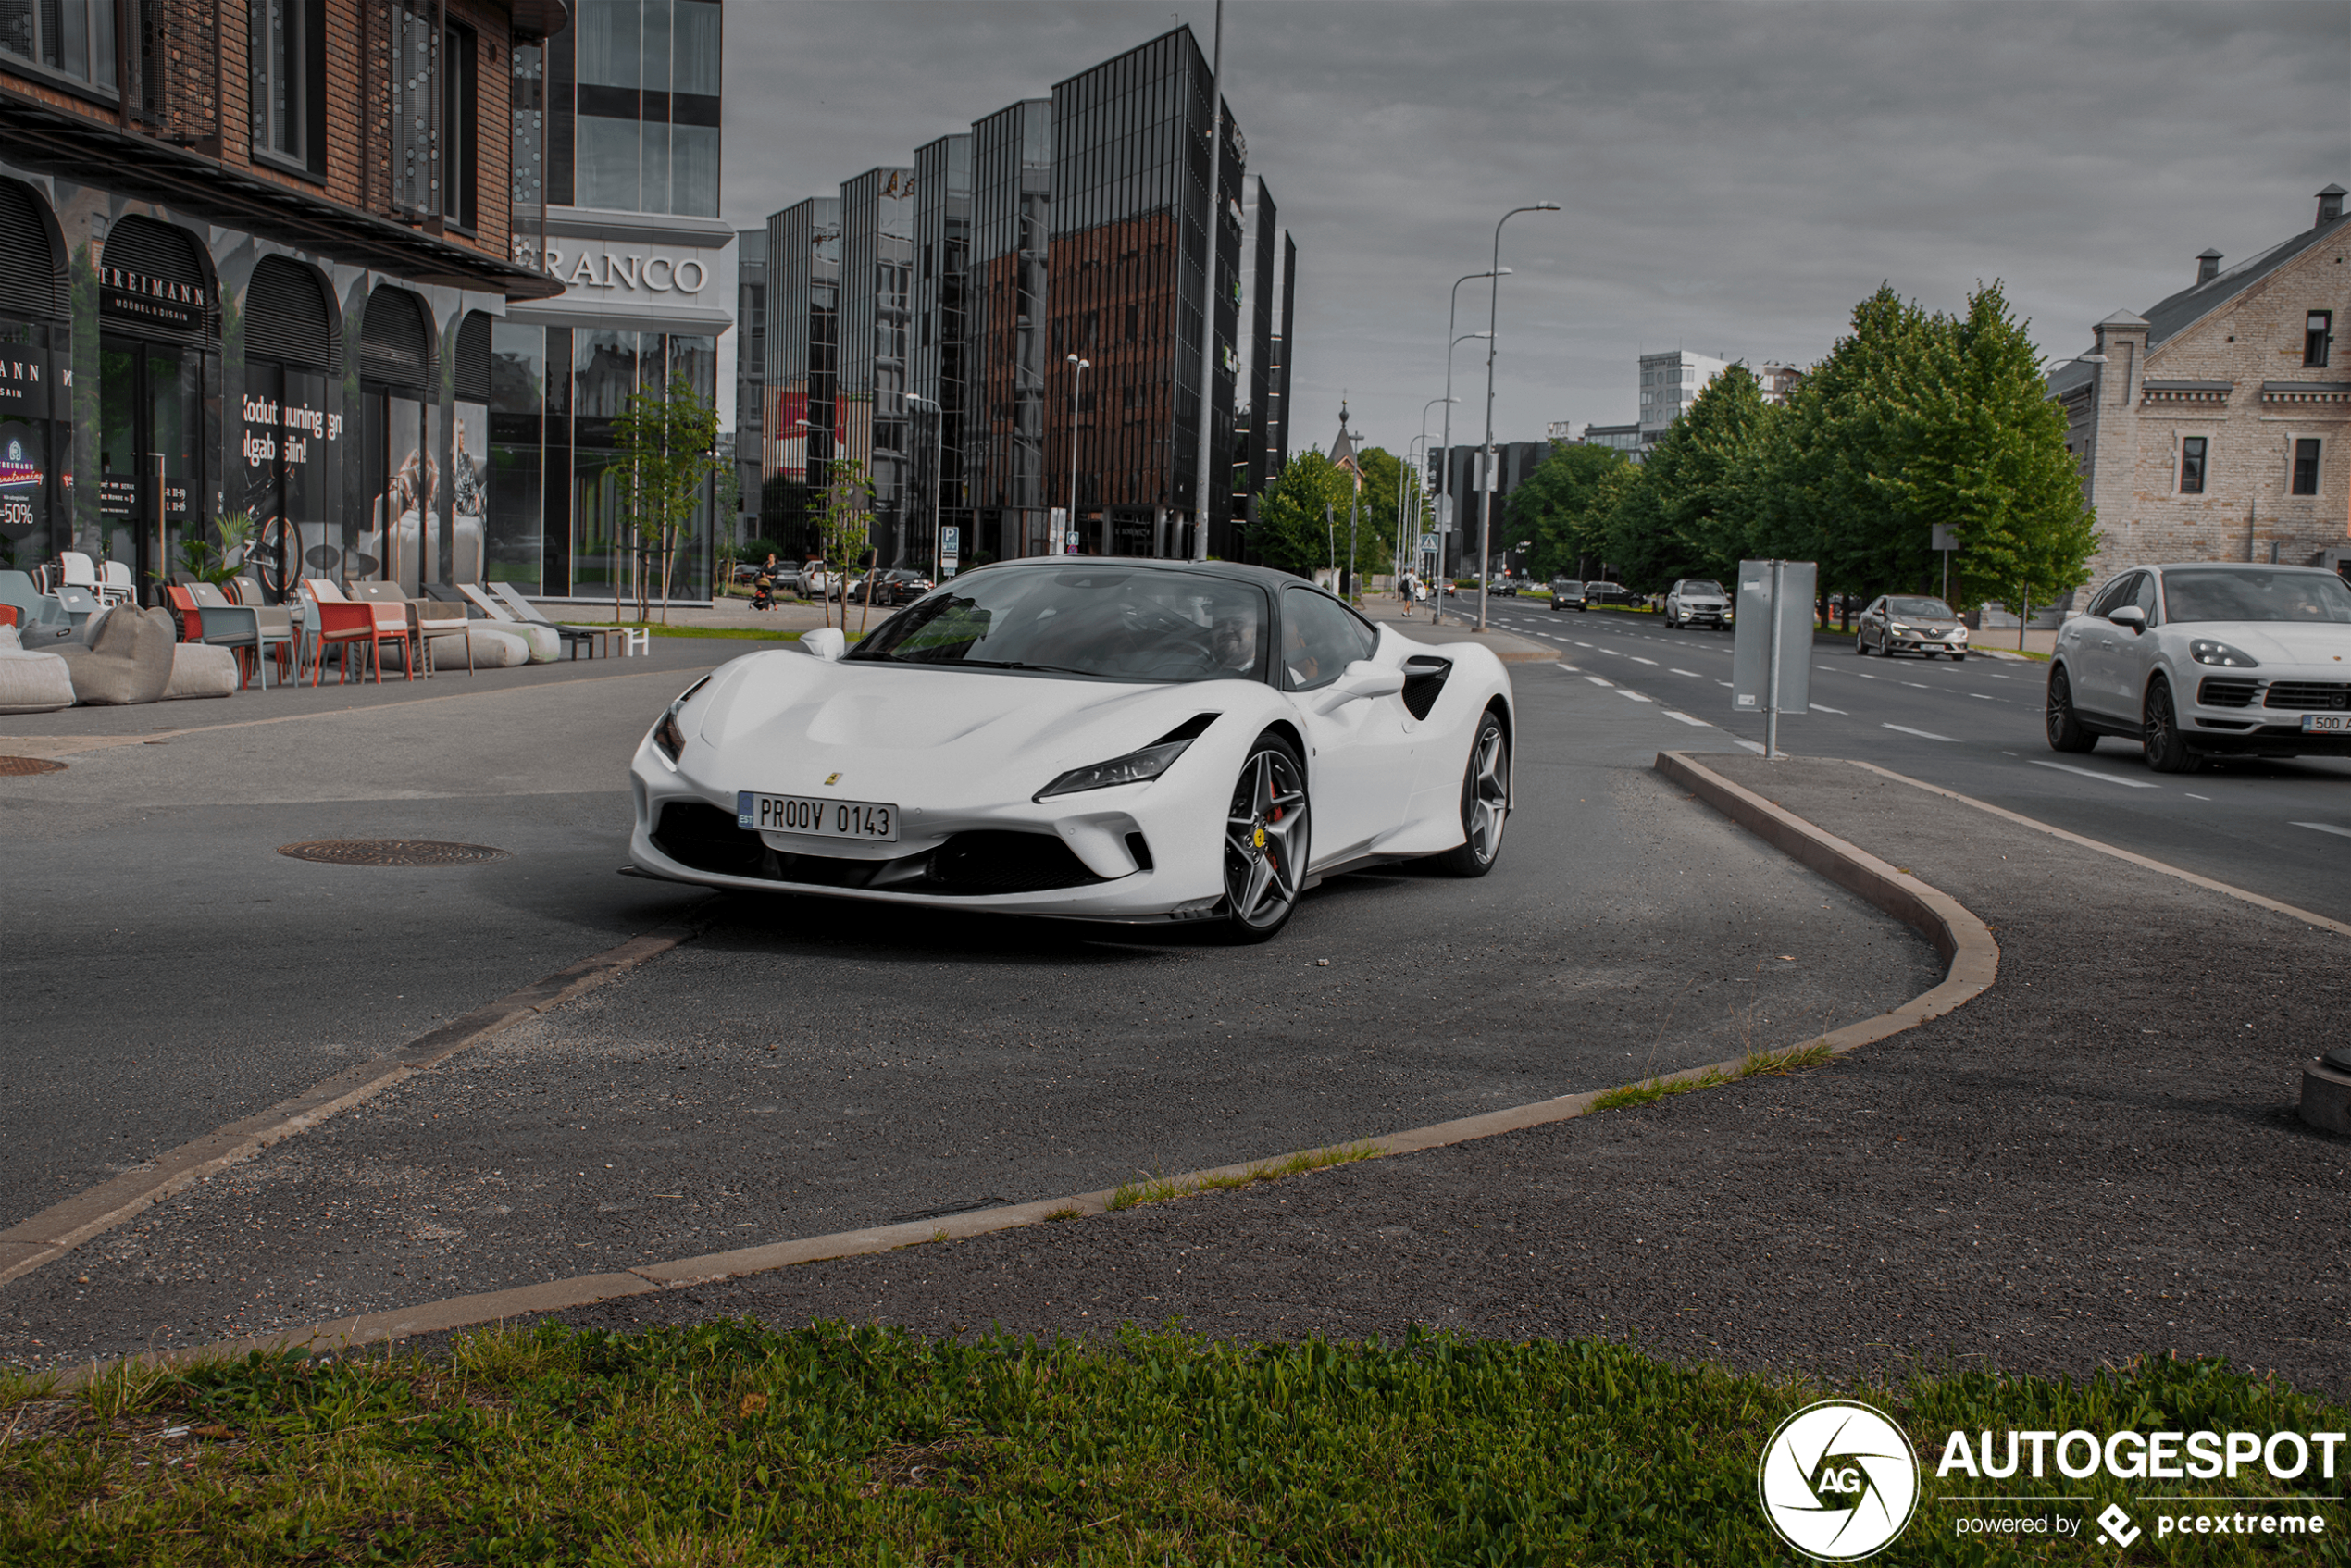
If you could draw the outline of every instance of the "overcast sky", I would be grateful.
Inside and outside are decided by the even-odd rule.
[[[2083,353],[2090,323],[2121,306],[2140,310],[2193,280],[2196,252],[2216,245],[2233,262],[2311,225],[2318,188],[2351,180],[2351,4],[1486,4],[1237,0],[1225,8],[1225,93],[1300,251],[1291,446],[1328,445],[1345,392],[1358,431],[1394,450],[1420,431],[1423,404],[1443,392],[1447,292],[1455,277],[1487,268],[1496,218],[1511,206],[1552,199],[1565,211],[1514,217],[1505,230],[1494,420],[1498,440],[1539,439],[1549,421],[1623,423],[1637,417],[1637,355],[1679,346],[1723,358],[1810,363],[1827,352],[1857,301],[1885,280],[1933,308],[1957,311],[1976,281],[2000,279],[2046,354]],[[1211,5],[729,0],[724,212],[740,229],[875,165],[911,162],[912,148],[1185,22],[1210,46]],[[1464,343],[1456,364],[1456,441],[1480,418],[1483,357]],[[1462,287],[1462,331],[1484,327],[1480,284]]]

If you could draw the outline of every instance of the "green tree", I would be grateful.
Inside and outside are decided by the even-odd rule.
[[[1348,508],[1354,498],[1352,477],[1321,454],[1309,451],[1292,457],[1275,480],[1259,498],[1258,520],[1250,534],[1251,549],[1261,563],[1306,577],[1331,565],[1342,544]]]
[[[716,411],[682,373],[675,376],[665,392],[641,389],[630,393],[614,427],[624,515],[639,541],[632,572],[637,589],[639,620],[648,619],[652,584],[645,567],[648,552],[658,573],[663,618],[665,623],[677,552],[689,534],[715,467]]]
[[[1627,585],[1643,591],[1661,591],[1678,576],[1728,577],[1748,552],[1759,510],[1756,494],[1778,410],[1764,402],[1755,379],[1743,365],[1734,365],[1714,378],[1645,459],[1639,480],[1626,489],[1602,529],[1609,560]]]
[[[825,507],[819,518],[820,550],[829,570],[842,579],[852,567],[864,564],[869,548],[874,484],[865,464],[852,458],[836,455],[827,465],[824,487]],[[850,605],[844,590],[842,603],[842,628],[846,629]],[[830,622],[830,593],[824,598],[827,626]]]
[[[1603,555],[1602,532],[1633,466],[1623,453],[1609,447],[1559,444],[1511,495],[1505,512],[1505,538],[1524,543],[1531,551],[1530,569],[1539,579],[1578,574],[1583,558]]]

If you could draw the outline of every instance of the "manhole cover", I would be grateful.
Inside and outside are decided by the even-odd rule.
[[[336,865],[380,866],[435,866],[474,865],[511,858],[509,852],[487,846],[442,841],[393,840],[344,840],[302,842],[279,847],[277,852],[297,859]]]
[[[64,770],[65,766],[63,763],[46,759],[19,756],[0,756],[0,776],[27,776],[51,773]]]

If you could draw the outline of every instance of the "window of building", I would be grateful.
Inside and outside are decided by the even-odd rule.
[[[2297,495],[2318,495],[2321,441],[2317,438],[2299,438],[2295,442],[2291,488],[2291,493]]]
[[[444,46],[447,68],[444,77],[442,191],[443,218],[467,230],[478,226],[477,171],[478,115],[477,40],[472,31],[452,24],[448,30]]]
[[[2307,317],[2304,366],[2309,367],[2325,367],[2329,365],[2332,314],[2332,310],[2311,311]]]
[[[38,6],[27,0],[0,0],[0,50],[78,80],[111,89],[117,87],[116,0],[43,0]]]
[[[254,146],[266,161],[289,163],[313,174],[324,174],[325,65],[323,0],[254,0],[250,12]]]
[[[2205,489],[2208,446],[2208,438],[2187,437],[2182,439],[2179,475],[2179,494],[2202,494]]]

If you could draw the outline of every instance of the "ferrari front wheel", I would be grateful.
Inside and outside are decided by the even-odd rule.
[[[1283,928],[1295,909],[1311,846],[1309,804],[1302,766],[1292,746],[1271,732],[1259,738],[1240,771],[1228,811],[1224,853],[1227,931],[1236,940],[1250,942],[1266,941]]]
[[[1498,859],[1509,811],[1510,744],[1499,716],[1490,709],[1482,715],[1470,752],[1462,790],[1461,810],[1465,842],[1436,858],[1438,867],[1457,877],[1473,877],[1486,876]]]

